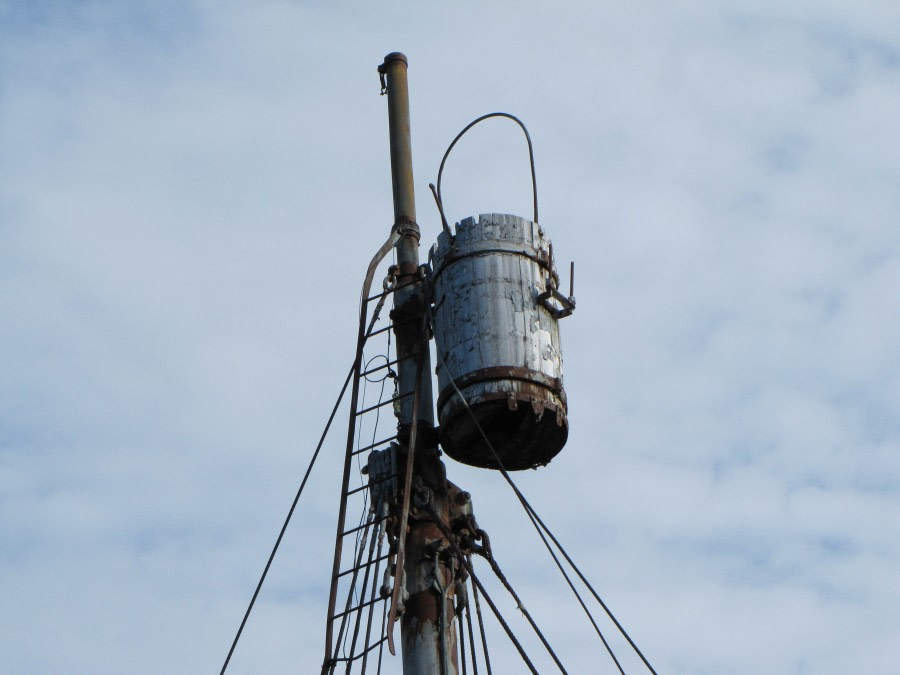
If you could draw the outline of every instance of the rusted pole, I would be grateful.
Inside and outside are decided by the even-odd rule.
[[[447,525],[449,518],[449,494],[444,467],[438,456],[434,426],[434,410],[429,349],[423,331],[426,300],[423,283],[413,283],[420,279],[418,252],[420,234],[415,212],[407,72],[408,60],[402,53],[394,52],[386,56],[378,71],[382,74],[388,102],[395,225],[401,236],[396,246],[399,286],[410,284],[395,293],[395,309],[390,313],[396,329],[399,395],[414,391],[418,378],[420,395],[403,397],[397,416],[401,437],[409,432],[415,399],[417,429],[412,494],[414,504],[424,499]],[[406,597],[401,622],[403,669],[404,675],[457,675],[456,630],[454,617],[453,572],[447,565],[447,542],[431,518],[413,506],[410,510],[407,532],[398,535],[406,540],[404,562]],[[400,583],[400,575],[397,569],[394,583]]]
[[[388,54],[379,70],[384,77],[388,103],[391,163],[395,225],[401,235],[396,247],[399,274],[398,285],[402,286],[414,280],[419,268],[418,252],[420,233],[416,218],[412,160],[407,71],[407,59],[401,52]],[[414,317],[397,329],[397,348],[400,395],[413,391],[416,379],[416,358],[403,358],[417,354],[421,339]],[[434,414],[430,359],[427,353],[420,386],[419,422],[428,427],[434,427]],[[404,313],[424,312],[424,297],[421,285],[413,285],[396,291],[395,307],[408,306]],[[412,396],[407,396],[401,401],[400,425],[409,425],[412,420]]]

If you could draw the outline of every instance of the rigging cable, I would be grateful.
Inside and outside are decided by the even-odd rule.
[[[462,668],[462,675],[468,675],[467,662],[467,654],[465,636],[465,632],[460,629],[458,642],[460,649],[460,664]],[[462,611],[456,618],[461,619]]]
[[[518,651],[523,660],[534,675],[539,675],[526,653],[499,610],[491,599],[481,582],[474,573],[474,569],[469,561],[463,561],[473,582],[473,587],[480,589],[485,599],[499,622]]]
[[[344,395],[356,369],[355,362],[347,376],[336,401],[296,494],[271,552],[230,648],[219,675],[224,675],[234,651],[267,575],[288,526],[319,454]]]
[[[482,532],[482,536],[485,541],[485,545],[477,552],[487,560],[495,574],[503,585],[512,596],[520,610],[532,627],[560,670],[564,673],[566,673],[565,669],[559,660],[554,651],[527,610],[515,591],[500,569],[493,555],[490,545],[490,541],[486,533]]]
[[[491,666],[486,636],[478,591],[477,587],[473,583],[473,594],[476,610],[476,614],[479,626],[480,635],[482,643],[482,649],[485,659],[487,675],[492,675],[492,671]],[[469,564],[468,568],[471,567],[471,557],[470,555],[468,560]]]
[[[441,521],[440,517],[429,503],[424,508],[431,516],[435,524],[441,531],[466,569],[474,584],[481,590],[493,612],[526,663],[533,672],[537,674],[536,670],[519,642],[493,602],[482,584],[475,574],[471,560],[466,558],[459,545],[455,540],[449,528]],[[523,604],[501,573],[499,576],[507,589],[516,601],[518,608],[526,618],[553,659],[563,674],[567,673],[549,644]],[[487,535],[482,532],[482,537]]]
[[[316,461],[347,388],[360,366],[361,355],[366,336],[371,332],[383,302],[379,304],[367,329],[363,335],[363,325],[360,326],[360,336],[354,361],[342,387],[296,494],[256,587],[223,664],[220,675],[224,675],[232,657],[235,649],[276,554]],[[368,292],[375,266],[393,246],[399,238],[399,233],[395,226],[387,240],[371,262],[368,269],[361,296],[361,320],[364,315],[362,309],[365,305],[365,298]]]
[[[557,566],[585,612],[594,628],[620,672],[624,674],[621,666],[590,612],[542,532],[542,528],[550,538],[620,632],[653,675],[657,673],[640,650],[553,534],[540,518],[536,512],[512,480],[502,463],[496,451],[484,432],[477,418],[451,376],[451,383],[482,437],[494,455],[502,475],[512,488]],[[440,163],[437,179],[437,186],[429,184],[441,217],[442,226],[446,233],[452,236],[445,214],[441,188],[444,166],[452,150],[465,133],[479,123],[489,118],[500,117],[510,119],[521,128],[527,141],[532,182],[533,196],[533,221],[538,224],[538,208],[536,176],[533,147],[530,135],[524,123],[513,115],[502,112],[495,112],[478,117],[461,130],[449,145]],[[441,361],[447,365],[443,355],[436,345],[436,351]]]
[[[475,647],[474,631],[473,630],[471,614],[471,608],[467,597],[464,608],[466,619],[466,626],[469,639],[470,649],[472,657],[473,675],[478,675],[478,662]],[[465,590],[465,586],[463,586],[464,592]]]
[[[518,488],[501,461],[498,454],[482,428],[476,416],[456,384],[455,379],[451,374],[449,378],[452,387],[461,400],[482,438],[492,452],[502,475],[514,492],[550,554],[585,611],[611,657],[618,667],[620,674],[624,672],[607,641],[600,631],[584,603],[543,534],[542,529],[547,533],[576,573],[592,594],[644,664],[653,675],[658,675],[647,659],[609,609],[565,550]],[[449,374],[450,369],[442,351],[435,346],[437,355]],[[433,319],[429,308],[428,313],[429,321]]]

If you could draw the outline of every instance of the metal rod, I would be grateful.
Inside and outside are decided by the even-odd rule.
[[[335,615],[334,615],[333,619],[337,619],[354,612],[367,607],[378,602],[386,601],[386,597],[385,599],[380,597],[373,600],[366,601],[354,607],[349,608]],[[335,661],[344,660],[339,658],[334,658]]]
[[[367,528],[373,525],[379,524],[387,520],[389,516],[383,516],[366,522],[361,525],[352,528],[341,533],[341,536],[344,537],[354,533],[358,532]]]
[[[361,376],[365,377],[376,372],[389,368],[394,365],[395,365],[401,361],[401,359],[394,359],[396,360],[389,361],[379,366],[374,367],[361,373]],[[376,380],[377,383],[382,380]]]
[[[418,334],[419,327],[415,321],[400,330],[400,322],[424,304],[423,290],[418,273],[419,262],[418,255],[420,232],[416,219],[416,214],[411,145],[410,114],[408,87],[408,60],[402,53],[394,52],[387,55],[378,71],[383,75],[387,97],[395,226],[401,236],[396,245],[397,273],[397,288],[394,295],[395,311],[402,315],[393,321],[397,337],[397,357],[403,359],[408,355],[417,353],[421,341]],[[419,409],[420,420],[425,426],[434,427],[434,411],[431,376],[430,355],[426,352],[424,376],[418,379],[423,404]],[[416,361],[411,359],[398,364],[399,390],[401,394],[414,391],[416,384]],[[412,400],[402,402],[399,420],[401,427],[412,422]],[[403,307],[414,310],[403,312]]]
[[[390,554],[384,554],[367,562],[360,565],[360,566],[351,568],[344,571],[339,574],[339,577],[343,577],[365,567],[382,562],[390,557]]]
[[[392,436],[372,444],[368,445],[356,450],[351,454],[355,455],[353,456],[361,454],[366,451],[371,450],[389,442],[397,439],[399,435],[394,435]]]
[[[396,223],[416,223],[416,216],[411,145],[410,116],[407,73],[408,61],[405,55],[399,52],[393,52],[385,57],[381,70],[385,76],[389,113],[390,152],[391,159],[394,213]]]
[[[409,433],[408,467],[427,484],[431,480],[441,482],[441,478],[428,478],[444,472],[418,471],[419,455],[434,456],[434,462],[440,465],[435,448],[424,445],[433,442],[434,410],[430,356],[423,321],[405,322],[406,317],[422,318],[427,305],[418,258],[420,232],[416,217],[412,162],[408,86],[408,60],[402,53],[394,52],[386,56],[380,68],[388,104],[395,228],[401,235],[396,247],[398,273],[392,318],[396,334],[397,381],[399,397],[414,391],[416,396],[399,401],[398,428]],[[452,614],[439,620],[432,614],[435,601],[431,583],[419,558],[426,547],[426,534],[436,527],[416,524],[408,529],[401,522],[400,539],[395,584],[387,630],[389,646],[394,653],[391,627],[396,615],[396,607],[400,584],[404,582],[409,594],[401,625],[403,648],[403,671],[405,675],[417,675],[440,672],[441,654],[449,655],[446,675],[457,675],[455,625]],[[412,482],[407,474],[403,499],[408,505]],[[446,494],[446,483],[426,486],[435,492]],[[452,573],[442,566],[442,573],[447,573],[452,588]],[[403,562],[403,549],[409,550],[409,559]],[[422,448],[417,447],[416,436],[423,438]],[[405,508],[400,518],[405,520]]]
[[[388,476],[374,480],[371,480],[367,483],[351,490],[346,494],[349,496],[362,492],[371,487],[377,485],[394,480],[400,476],[397,474],[393,474]]]
[[[407,398],[415,392],[408,392],[391,398],[356,412],[355,415],[360,416],[367,413],[382,407],[389,405]]]
[[[416,281],[405,284],[399,285],[394,287],[377,294],[370,296],[366,299],[366,302],[370,302],[381,298],[389,295],[407,286],[411,283],[419,283]]]

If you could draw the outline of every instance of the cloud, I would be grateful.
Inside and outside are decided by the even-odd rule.
[[[414,150],[423,244],[435,237],[439,223],[427,190],[448,141],[473,117],[499,108],[522,116],[535,140],[541,217],[561,263],[575,259],[578,311],[562,325],[571,426],[570,443],[550,467],[515,478],[660,672],[889,672],[897,626],[897,545],[884,533],[900,507],[897,410],[900,400],[897,157],[891,144],[899,117],[897,11],[886,4],[691,3],[678,7],[587,4],[562,10],[527,4],[379,8],[275,1],[154,5],[10,3],[0,6],[0,373],[0,578],[7,607],[0,628],[4,669],[13,672],[194,672],[218,669],[352,357],[359,285],[365,265],[392,222],[385,112],[375,68],[389,50],[409,54]],[[345,423],[339,418],[233,662],[234,673],[318,669]],[[602,650],[498,476],[449,463],[450,478],[472,493],[479,522],[491,533],[498,559],[573,673],[593,670]],[[452,218],[503,210],[530,215],[531,193],[524,143],[516,128],[492,122],[469,135],[448,161],[444,190]],[[517,658],[495,625],[490,645],[511,662]],[[619,639],[627,672],[641,672]]]

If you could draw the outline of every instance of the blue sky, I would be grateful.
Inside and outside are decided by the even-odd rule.
[[[572,433],[565,451],[546,468],[519,476],[521,486],[661,673],[889,673],[895,671],[893,639],[900,630],[900,415],[900,153],[900,9],[888,2],[799,2],[573,3],[555,10],[545,3],[368,4],[265,1],[253,3],[0,2],[0,594],[0,665],[5,673],[197,673],[218,669],[353,354],[358,284],[392,221],[385,105],[374,69],[390,50],[408,54],[419,220],[428,243],[440,226],[427,189],[448,142],[473,117],[499,109],[521,116],[534,137],[542,222],[561,261],[576,260],[578,311],[561,325]],[[229,672],[314,672],[319,665],[342,440],[334,433]],[[542,556],[498,476],[449,463],[450,477],[470,491],[503,567],[574,672],[614,672],[570,606]],[[525,149],[515,127],[490,123],[474,129],[449,162],[443,188],[449,218],[488,212],[529,214],[531,199]]]

